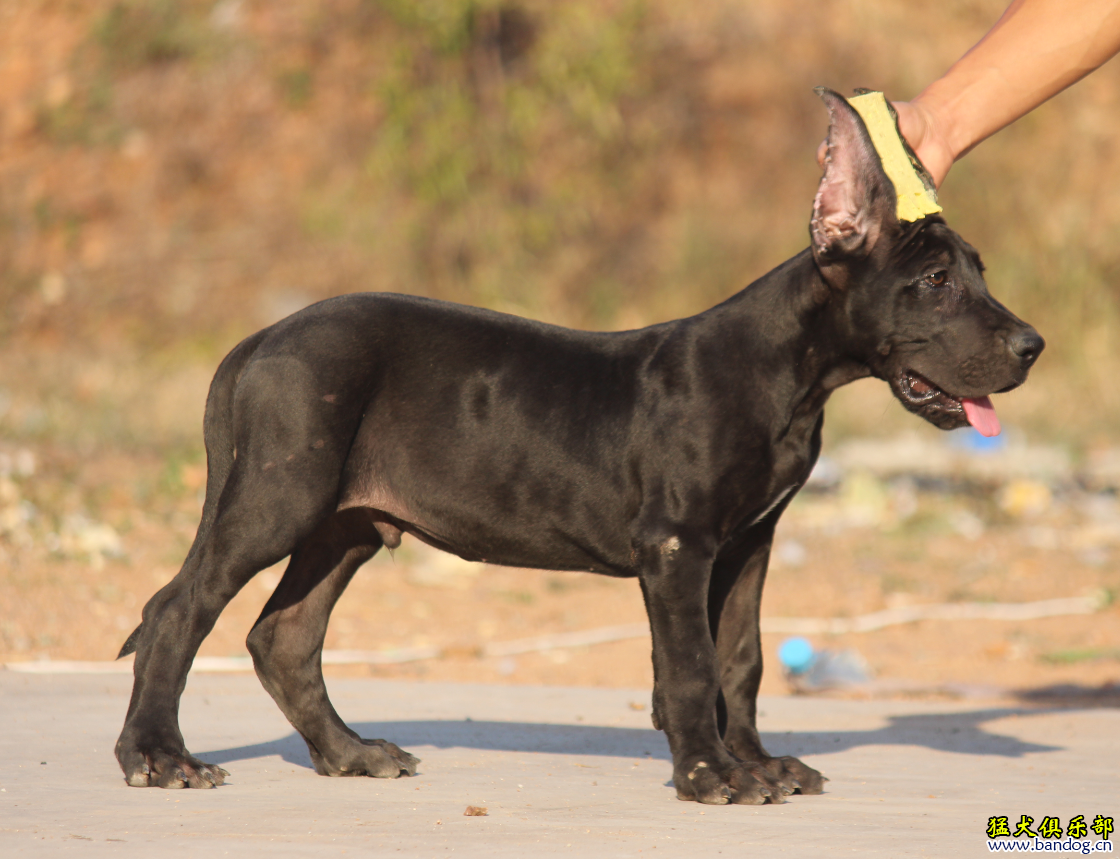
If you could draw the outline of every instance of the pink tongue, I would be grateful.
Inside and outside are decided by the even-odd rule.
[[[1001,430],[1000,422],[990,398],[986,396],[978,399],[970,398],[962,398],[961,401],[968,421],[980,434],[986,437],[992,437],[998,435]]]

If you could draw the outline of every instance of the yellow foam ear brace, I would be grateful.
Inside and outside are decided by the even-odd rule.
[[[897,215],[899,220],[911,222],[943,210],[937,202],[936,191],[931,178],[902,137],[897,125],[897,115],[881,91],[857,90],[857,95],[848,99],[849,104],[858,112],[868,131],[873,144],[880,158],[884,171],[890,179],[897,193]]]

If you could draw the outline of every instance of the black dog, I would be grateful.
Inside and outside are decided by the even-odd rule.
[[[318,303],[246,339],[222,362],[210,390],[204,418],[209,480],[198,534],[179,574],[150,600],[121,655],[136,650],[135,686],[116,754],[130,786],[213,787],[228,774],[189,755],[177,724],[178,704],[194,654],[225,605],[256,573],[290,555],[288,570],[247,639],[259,678],[307,744],[318,773],[391,777],[414,772],[418,760],[385,740],[363,740],[343,723],[327,697],[319,656],[331,609],[357,569],[383,546],[396,547],[404,532],[466,559],[522,567],[587,571],[639,579],[651,626],[655,675],[653,720],[668,736],[678,797],[708,803],[776,803],[792,792],[821,793],[823,776],[792,757],[771,757],[761,745],[754,718],[761,671],[759,605],[775,523],[818,457],[824,404],[834,388],[870,374],[887,382],[904,406],[944,429],[966,425],[966,409],[988,408],[987,394],[1019,386],[1044,345],[1039,335],[988,295],[977,253],[935,215],[907,224],[896,219],[896,197],[859,117],[839,95],[821,90],[830,113],[828,155],[811,222],[812,246],[715,308],[686,319],[615,334],[573,331],[479,309],[391,294],[353,294]]]

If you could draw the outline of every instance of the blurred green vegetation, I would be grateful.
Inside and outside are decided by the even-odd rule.
[[[1096,648],[1088,648],[1086,649],[1064,650],[1041,654],[1039,658],[1041,661],[1053,664],[1071,664],[1079,662],[1101,660],[1120,660],[1120,650],[1116,649]]]
[[[584,241],[595,226],[594,209],[634,193],[638,141],[620,115],[625,99],[638,97],[637,53],[643,16],[637,1],[604,18],[588,3],[556,4],[545,26],[518,6],[473,0],[416,3],[405,0],[384,0],[378,4],[399,31],[391,64],[375,85],[384,112],[366,164],[373,184],[393,195],[406,213],[410,271],[417,282],[439,285],[438,290],[485,303],[507,302],[540,311],[535,296],[543,293],[548,261],[568,243]]]
[[[841,0],[828,4],[717,0],[698,5],[662,0],[298,0],[282,4],[237,0],[94,0],[79,4],[28,0],[0,31],[0,357],[17,372],[0,381],[0,432],[11,437],[155,445],[196,443],[207,375],[237,339],[309,302],[348,291],[387,289],[474,303],[579,327],[626,328],[697,312],[732,293],[805,246],[810,205],[819,175],[813,155],[827,122],[811,87],[875,87],[898,99],[911,96],[967,49],[1000,14],[1004,0],[967,0],[919,7],[904,0]],[[1111,65],[983,145],[954,168],[941,193],[949,221],[983,253],[993,294],[1038,326],[1050,344],[1029,385],[999,401],[1006,422],[1078,447],[1108,444],[1119,417],[1120,207],[1105,178],[1120,171],[1115,95],[1120,73]],[[892,404],[883,387],[867,381],[842,392],[830,408],[830,434],[926,430]]]
[[[104,62],[116,71],[126,73],[140,70],[147,66],[192,59],[214,49],[219,42],[206,24],[206,13],[214,4],[179,0],[118,0],[97,18],[93,31],[93,40],[101,49]]]

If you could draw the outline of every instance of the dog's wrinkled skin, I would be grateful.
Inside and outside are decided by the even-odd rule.
[[[655,673],[654,724],[668,736],[678,797],[712,804],[782,802],[791,792],[821,793],[823,776],[792,757],[771,757],[762,747],[754,721],[760,676],[759,604],[775,522],[818,458],[824,402],[837,386],[871,374],[887,382],[905,406],[942,428],[964,425],[959,397],[980,397],[1021,384],[1043,345],[1040,337],[987,294],[977,254],[936,216],[905,225],[895,218],[895,195],[857,115],[834,92],[820,91],[830,111],[829,153],[811,224],[812,246],[723,303],[694,317],[621,334],[572,331],[487,311],[399,295],[354,293],[310,307],[245,340],[221,363],[206,408],[207,492],[199,532],[179,575],[152,598],[121,654],[136,650],[134,695],[115,752],[131,786],[208,787],[222,783],[226,771],[191,757],[178,728],[178,703],[192,659],[223,607],[256,573],[290,555],[290,566],[247,639],[259,677],[309,747],[320,774],[390,777],[415,773],[417,759],[384,740],[364,740],[346,727],[328,700],[319,660],[330,611],[356,570],[383,546],[395,547],[404,532],[467,559],[514,566],[587,571],[639,579],[651,624]]]

